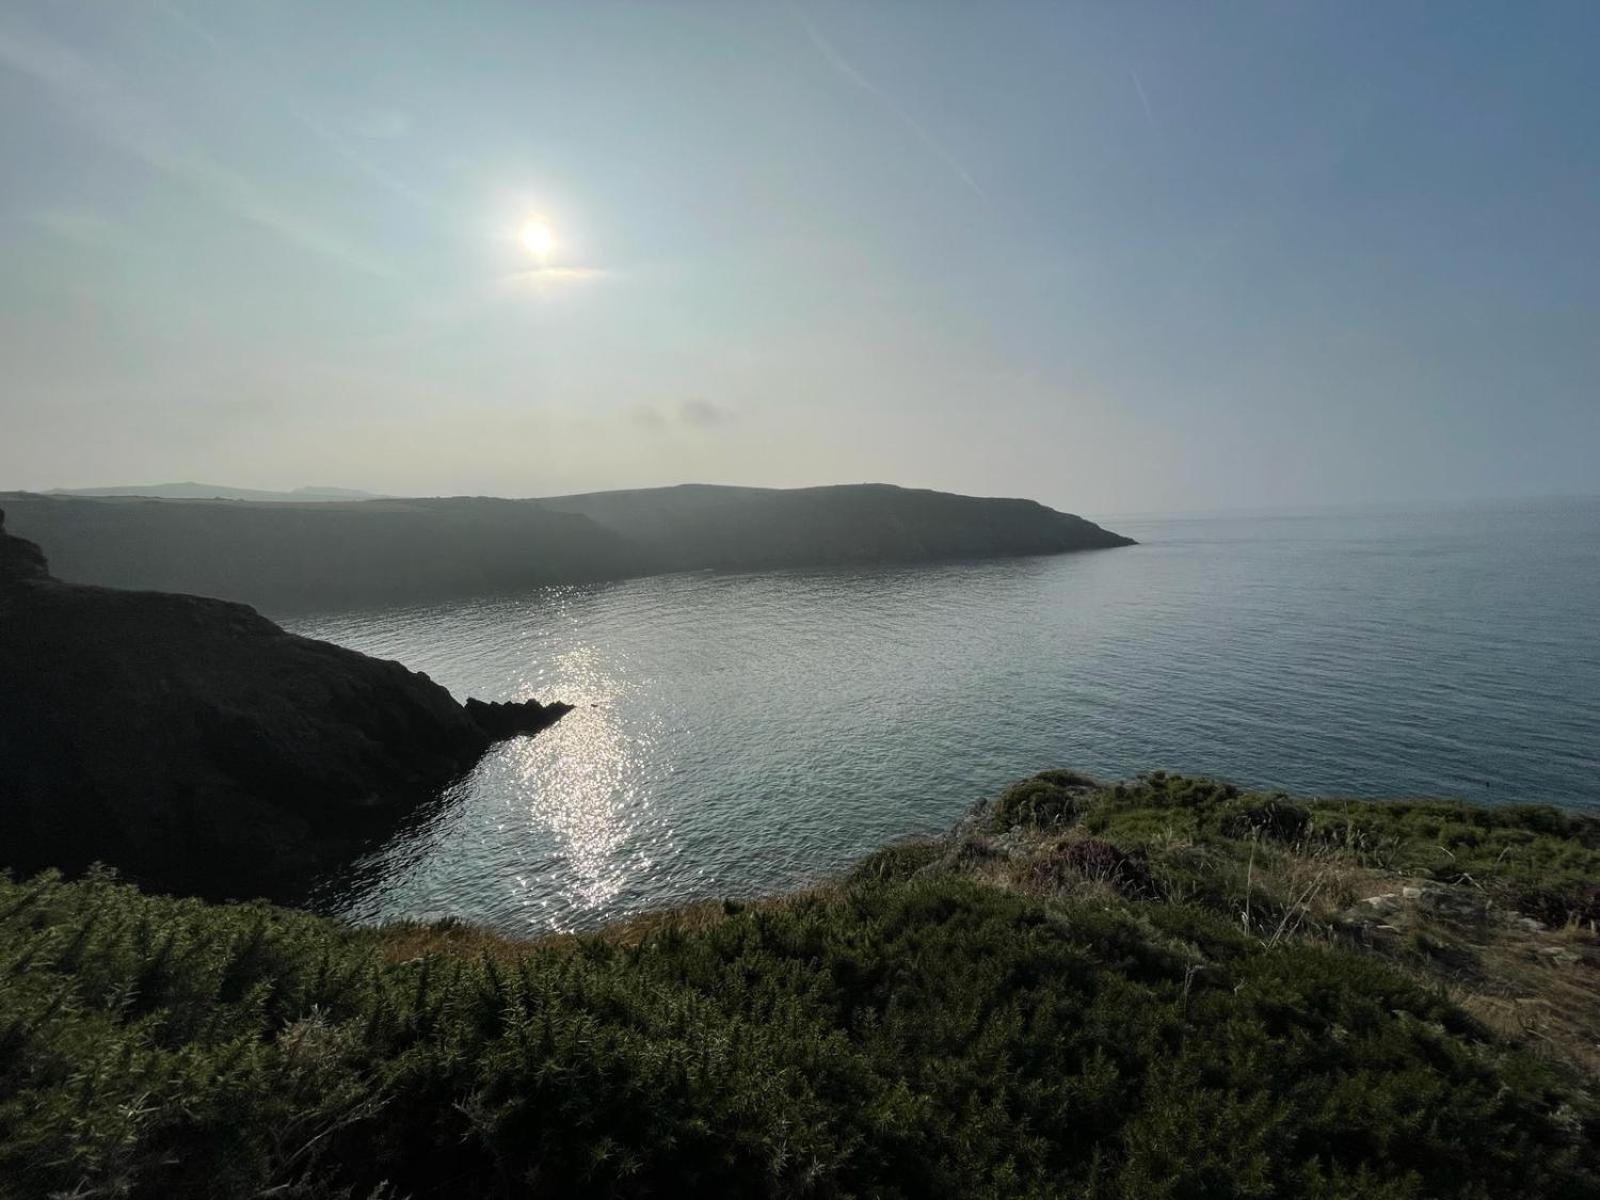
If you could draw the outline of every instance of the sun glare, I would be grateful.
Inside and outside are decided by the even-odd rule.
[[[542,261],[548,258],[555,248],[555,234],[549,224],[539,219],[530,219],[523,224],[520,234],[520,240],[530,254]]]

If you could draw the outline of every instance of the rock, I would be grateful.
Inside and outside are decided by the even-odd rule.
[[[1416,902],[1418,909],[1440,919],[1456,921],[1480,921],[1487,917],[1494,906],[1484,893],[1468,887],[1433,886],[1424,888]]]
[[[0,588],[26,581],[47,578],[49,573],[46,559],[39,547],[31,542],[4,534],[4,514],[0,511]]]
[[[1583,960],[1583,955],[1577,951],[1567,947],[1555,945],[1546,945],[1538,948],[1537,954],[1551,963],[1557,965],[1575,965]]]
[[[1385,947],[1395,945],[1401,934],[1397,927],[1369,915],[1358,914],[1340,917],[1337,921],[1338,926],[1347,934],[1370,946],[1380,946]]]
[[[531,735],[551,725],[572,709],[571,705],[560,702],[542,704],[534,698],[519,702],[486,702],[470,697],[464,704],[465,711],[492,742],[522,734]]]
[[[549,724],[566,706],[479,706],[492,714],[493,731],[425,675],[336,646],[290,634],[244,605],[190,596],[73,585],[53,579],[38,546],[6,534],[0,513],[0,867],[28,873],[53,866],[74,874],[98,860],[148,888],[219,898],[299,899],[313,879],[387,834],[445,784],[471,767],[496,737]]]

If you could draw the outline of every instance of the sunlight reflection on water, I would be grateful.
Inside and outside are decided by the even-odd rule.
[[[430,818],[357,866],[355,887],[344,878],[322,895],[323,904],[362,920],[393,917],[395,893],[406,895],[406,915],[433,918],[457,914],[453,898],[473,877],[505,880],[520,925],[552,930],[568,930],[585,914],[604,911],[656,865],[676,853],[671,827],[654,818],[649,791],[641,783],[656,752],[654,722],[647,718],[622,724],[616,706],[637,682],[621,679],[612,661],[594,645],[578,645],[561,652],[507,690],[513,699],[560,696],[575,707],[554,726],[533,738],[514,738],[493,748],[468,778],[451,788]]]
[[[1114,524],[1146,544],[1102,553],[917,567],[669,576],[416,608],[341,613],[291,622],[296,629],[423,669],[459,697],[563,699],[577,707],[547,732],[498,745],[411,828],[330,885],[318,904],[358,919],[459,917],[521,932],[582,928],[666,904],[785,890],[829,875],[890,838],[945,829],[971,802],[1038,768],[1067,765],[1113,778],[1154,767],[1214,773],[1252,786],[1379,795],[1452,793],[1490,802],[1540,801],[1599,806],[1600,646],[1600,504],[1569,508],[1358,517],[1218,519]]]

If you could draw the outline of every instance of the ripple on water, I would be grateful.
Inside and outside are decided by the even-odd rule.
[[[786,889],[828,875],[886,839],[945,828],[970,802],[1037,768],[1067,764],[1112,776],[1161,767],[1216,773],[1247,784],[1368,795],[1452,793],[1490,802],[1541,801],[1600,807],[1600,501],[1434,511],[1107,522],[1144,543],[1121,551],[916,567],[667,576],[614,584],[548,588],[520,597],[290,619],[293,628],[424,670],[461,697],[564,699],[578,707],[548,732],[499,745],[426,816],[321,896],[323,905],[361,919],[456,916],[516,931],[579,928],[662,904]]]

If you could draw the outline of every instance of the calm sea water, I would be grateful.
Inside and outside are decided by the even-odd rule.
[[[295,629],[421,668],[460,696],[563,698],[579,707],[547,733],[502,744],[413,831],[395,840],[321,897],[323,906],[361,919],[456,916],[513,931],[571,929],[690,899],[766,893],[825,877],[888,839],[946,828],[972,802],[1037,769],[1067,765],[1111,778],[1164,767],[1308,793],[1462,796],[1489,802],[1541,801],[1600,810],[1600,499],[1435,510],[1105,521],[1144,543],[1131,549],[944,565],[732,575],[686,574],[442,605],[295,618]]]

